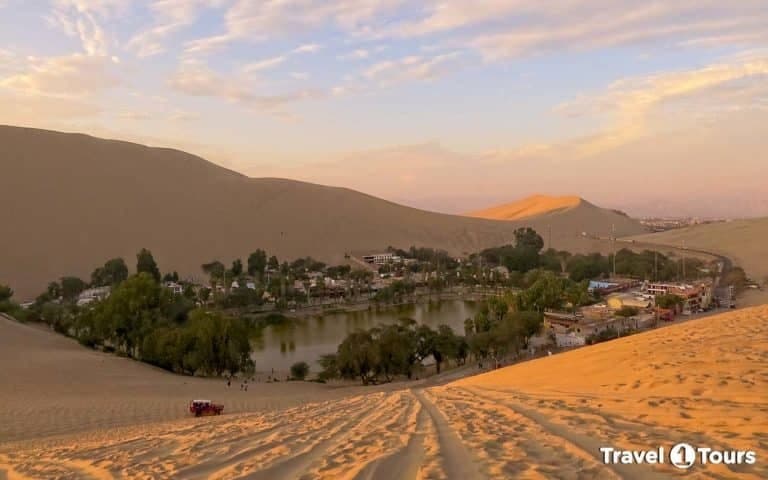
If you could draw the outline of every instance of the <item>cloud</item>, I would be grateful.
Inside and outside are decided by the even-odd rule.
[[[370,55],[369,51],[365,49],[358,49],[342,55],[336,56],[340,60],[360,60],[367,59]]]
[[[50,97],[82,97],[91,95],[120,84],[120,78],[115,71],[115,63],[111,58],[103,56],[91,56],[80,54],[75,54],[67,56],[44,58],[30,58],[23,71],[0,79],[0,86],[20,94]]]
[[[198,18],[203,9],[208,8],[218,7],[224,4],[224,0],[156,0],[150,5],[150,9],[153,13],[155,25],[136,34],[128,41],[127,48],[135,52],[138,57],[146,57],[156,55],[167,51],[164,43],[168,37],[193,24]]]
[[[453,71],[461,66],[461,52],[455,51],[429,57],[417,56],[408,56],[395,60],[387,60],[376,63],[363,70],[362,76],[383,86],[414,80],[428,80],[440,77]]]
[[[236,41],[243,40],[259,41],[274,37],[308,32],[331,24],[347,32],[369,28],[365,22],[377,20],[383,13],[395,10],[398,6],[406,4],[405,0],[297,0],[266,1],[236,0],[225,14],[224,32],[192,41],[187,44],[187,53],[198,54],[208,53]]]
[[[530,12],[531,21],[526,21],[474,36],[469,43],[481,53],[486,60],[496,60],[564,50],[593,50],[625,45],[662,43],[672,46],[684,46],[717,36],[722,43],[745,43],[750,35],[758,39],[768,21],[768,9],[751,2],[741,2],[740,7],[726,7],[720,2],[684,2],[625,4],[619,2],[604,8],[592,8],[585,3],[577,10],[578,2],[562,6],[565,12],[558,12],[550,3],[542,4],[542,9]]]
[[[592,95],[586,95],[558,106],[556,111],[571,115],[606,115],[612,119],[613,125],[601,133],[581,141],[576,150],[581,155],[590,155],[629,142],[649,133],[650,120],[657,111],[662,109],[663,115],[653,124],[657,129],[661,123],[670,124],[689,121],[702,111],[731,111],[750,107],[761,99],[768,98],[768,56],[752,55],[734,57],[723,62],[692,70],[665,73],[643,77],[619,80],[610,85],[607,91]],[[680,102],[695,102],[698,108],[685,110],[673,117],[674,106]]]
[[[247,64],[243,68],[243,72],[249,73],[261,71],[271,69],[285,62],[286,60],[286,56],[279,56]]]
[[[179,110],[172,113],[167,117],[169,121],[176,122],[185,122],[200,119],[200,114],[193,112]]]
[[[263,95],[254,93],[254,88],[250,86],[246,79],[238,78],[226,78],[218,74],[202,63],[194,61],[188,61],[169,79],[169,86],[177,91],[194,96],[220,98],[252,110],[266,112],[278,116],[289,116],[288,112],[284,109],[287,105],[301,101],[328,97],[328,92],[315,89],[307,89],[276,94]]]
[[[309,74],[305,72],[292,72],[290,75],[293,79],[302,81],[307,80],[311,77],[310,76]]]
[[[294,53],[314,53],[318,51],[322,48],[321,45],[317,44],[305,44],[296,48],[291,52]]]
[[[107,55],[110,43],[101,24],[101,20],[110,18],[122,11],[130,5],[129,0],[53,0],[53,10],[45,18],[49,25],[60,30],[68,36],[77,36],[80,40],[85,53],[92,56],[102,56]]]
[[[12,91],[6,91],[0,87],[0,102],[4,106],[0,111],[0,124],[27,125],[39,128],[70,128],[67,122],[71,120],[94,116],[103,112],[100,106],[80,97],[69,97],[22,95]]]

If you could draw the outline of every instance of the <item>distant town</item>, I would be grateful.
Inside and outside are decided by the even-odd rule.
[[[639,218],[639,222],[651,232],[660,232],[698,225],[706,224],[727,222],[730,219],[722,218],[681,217],[644,217]]]

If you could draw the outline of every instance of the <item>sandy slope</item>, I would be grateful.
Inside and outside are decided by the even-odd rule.
[[[768,306],[711,317],[548,358],[513,366],[439,387],[373,392],[363,389],[339,399],[279,410],[129,427],[116,431],[101,430],[72,437],[20,445],[0,446],[0,477],[13,478],[146,478],[279,479],[308,478],[343,479],[604,478],[675,478],[680,474],[669,466],[604,466],[599,459],[600,446],[649,448],[684,441],[697,445],[757,450],[758,464],[752,467],[693,467],[690,478],[767,478],[768,466]],[[29,395],[18,394],[15,402],[1,402],[20,411]],[[66,418],[66,407],[51,422]]]
[[[559,248],[565,248],[583,231],[607,235],[613,222],[597,210],[576,208],[542,221],[504,222],[433,213],[406,207],[353,191],[281,179],[249,178],[183,152],[73,134],[0,126],[0,204],[6,206],[0,243],[0,283],[11,284],[21,300],[35,297],[49,281],[71,274],[86,278],[108,259],[120,255],[133,267],[137,250],[146,247],[153,251],[162,270],[201,277],[200,264],[216,259],[229,263],[236,256],[243,258],[259,247],[286,260],[308,255],[333,263],[342,260],[345,252],[393,247],[427,246],[441,248],[457,255],[512,241],[514,229],[528,224],[544,230],[551,226]],[[624,235],[641,233],[636,224],[619,232]]]
[[[228,413],[267,409],[271,410],[344,395],[345,390],[311,383],[250,384],[248,392],[240,392],[239,382],[228,388],[225,381],[177,376],[135,361],[86,349],[69,339],[37,326],[23,325],[0,317],[0,406],[0,442],[32,439],[86,430],[101,429],[184,418],[186,403],[193,398],[207,398],[223,402]]]
[[[574,196],[559,196],[533,195],[518,201],[467,213],[466,215],[472,217],[502,220],[517,220],[528,217],[560,211],[576,207],[583,201],[580,197]]]
[[[768,224],[768,218],[752,219],[694,226],[688,228],[632,237],[638,240],[653,243],[681,245],[684,241],[689,248],[698,248],[722,254],[734,260],[735,264],[744,268],[751,277],[760,282],[768,280]]]

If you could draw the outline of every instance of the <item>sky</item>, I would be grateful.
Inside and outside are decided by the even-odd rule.
[[[768,216],[768,3],[764,0],[680,0],[676,1],[584,0],[249,0],[0,0],[0,123],[78,132],[185,150],[253,177],[282,177],[347,187],[416,207],[451,213],[470,211],[536,194],[577,194],[595,203],[639,215]]]

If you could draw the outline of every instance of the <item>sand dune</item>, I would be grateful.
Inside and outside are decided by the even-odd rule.
[[[600,459],[599,447],[653,448],[683,441],[699,446],[756,450],[758,462],[753,466],[694,466],[686,476],[693,478],[766,478],[768,474],[768,306],[693,321],[607,343],[509,367],[437,387],[373,391],[363,388],[346,391],[341,399],[327,399],[283,409],[168,422],[83,433],[68,437],[0,445],[0,477],[19,479],[54,478],[368,479],[577,478],[674,479],[682,473],[669,466],[605,466]],[[2,403],[20,412],[31,394],[8,394]],[[48,420],[55,424],[73,413],[65,406]],[[46,378],[56,390],[62,378]],[[177,378],[162,374],[169,386]],[[14,414],[2,420],[14,422]]]
[[[236,256],[243,258],[258,247],[285,260],[310,255],[330,263],[342,260],[345,252],[395,247],[428,246],[444,249],[457,255],[512,241],[514,229],[528,224],[542,230],[550,228],[557,247],[567,249],[583,231],[607,235],[615,218],[603,216],[601,208],[581,206],[555,216],[516,222],[504,222],[433,213],[402,206],[350,190],[280,179],[249,178],[183,152],[73,134],[4,126],[0,126],[0,143],[3,149],[0,159],[0,204],[7,206],[0,243],[0,283],[11,284],[22,301],[35,296],[51,281],[63,275],[76,275],[86,278],[109,257],[122,256],[132,267],[137,250],[146,247],[154,252],[163,271],[177,271],[184,276],[201,276],[200,264],[216,259],[229,263]],[[620,226],[620,234],[640,234],[635,224]]]
[[[749,275],[761,282],[768,279],[768,218],[758,218],[695,226],[663,232],[632,237],[639,241],[662,244],[679,245],[685,244],[688,248],[697,248],[724,255],[732,259],[736,265],[744,268]]]
[[[469,213],[466,216],[486,219],[527,222],[538,227],[542,234],[548,234],[549,227],[553,227],[554,233],[561,239],[565,232],[571,233],[592,232],[588,226],[596,224],[605,226],[604,231],[605,237],[614,227],[617,236],[637,235],[645,230],[638,221],[612,210],[601,208],[577,196],[557,196],[535,195],[519,201]],[[578,250],[578,245],[573,248]]]
[[[576,207],[584,201],[578,196],[559,196],[533,195],[518,201],[467,213],[466,215],[472,217],[502,220],[517,220],[533,216],[558,212]]]

